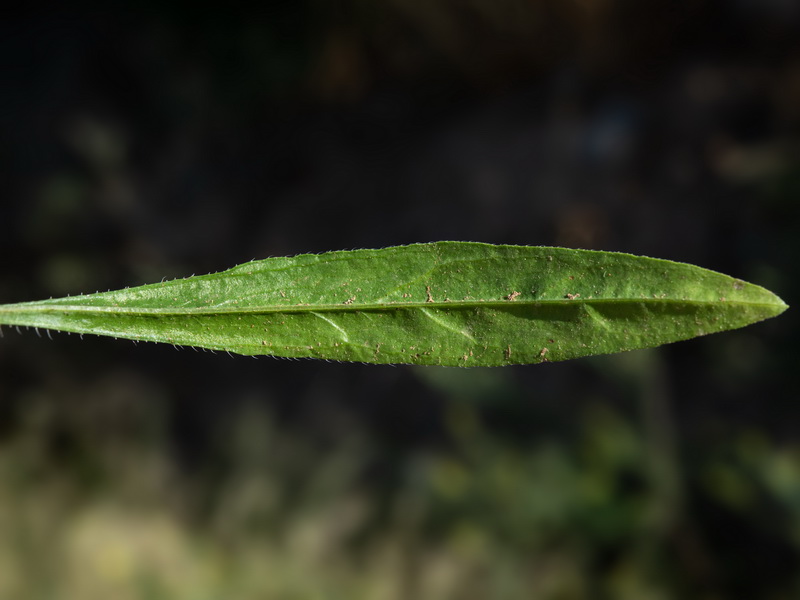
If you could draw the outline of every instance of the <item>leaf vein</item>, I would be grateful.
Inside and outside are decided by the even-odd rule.
[[[329,324],[342,334],[342,341],[347,343],[351,342],[347,333],[347,332],[331,319],[314,311],[310,313]]]
[[[453,326],[445,320],[432,314],[427,308],[419,308],[420,312],[433,321],[442,327],[452,332],[462,335],[474,343],[476,342],[475,338],[471,334]]]

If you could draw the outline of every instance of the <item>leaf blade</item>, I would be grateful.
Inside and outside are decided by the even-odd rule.
[[[502,246],[465,242],[440,242],[371,250],[342,251],[248,262],[223,272],[111,292],[0,307],[0,323],[40,327],[223,350],[239,353],[383,363],[437,364],[455,366],[495,366],[559,360],[653,346],[743,326],[782,313],[787,305],[766,289],[691,265],[619,253],[522,246]]]

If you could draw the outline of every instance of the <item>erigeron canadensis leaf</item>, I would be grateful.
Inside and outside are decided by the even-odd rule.
[[[691,265],[612,252],[460,242],[438,242],[369,250],[342,251],[273,258],[246,263],[223,272],[102,293],[0,306],[0,323],[198,347],[249,355],[308,357],[345,361],[460,366],[495,366],[556,361],[654,346],[736,328],[781,314],[788,307],[776,295],[756,285]]]

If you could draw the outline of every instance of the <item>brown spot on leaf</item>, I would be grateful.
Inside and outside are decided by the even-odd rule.
[[[511,293],[506,296],[505,297],[506,300],[511,301],[515,301],[521,294],[520,292],[516,291],[512,291]]]

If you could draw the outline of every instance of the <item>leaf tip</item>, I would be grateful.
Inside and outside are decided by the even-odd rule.
[[[773,318],[778,316],[784,312],[789,308],[789,305],[785,302],[777,295],[771,292],[767,291],[767,300],[764,304],[765,312],[767,313],[764,318]]]

